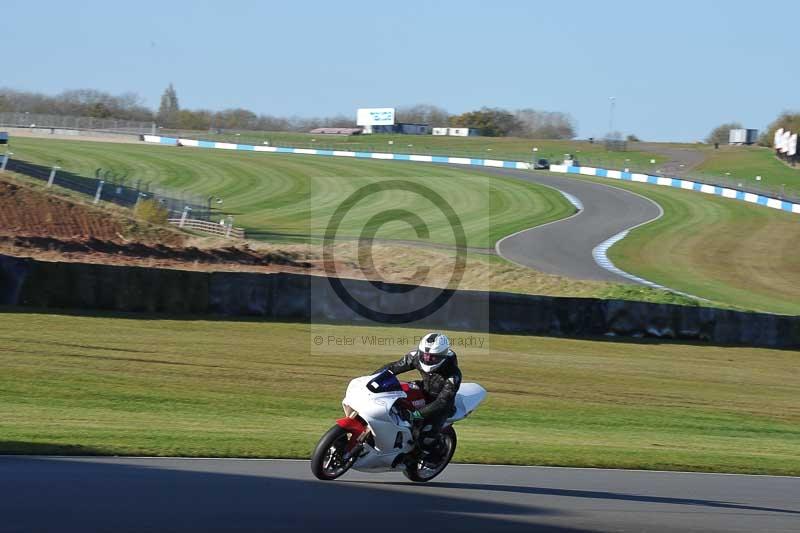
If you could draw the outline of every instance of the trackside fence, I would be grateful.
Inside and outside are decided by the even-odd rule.
[[[228,238],[244,239],[246,235],[244,229],[239,227],[233,227],[231,219],[223,219],[222,223],[216,223],[203,220],[184,218],[170,218],[168,221],[172,224],[185,229],[192,230]]]
[[[0,126],[38,129],[71,130],[142,135],[152,133],[156,126],[151,122],[147,122],[112,119],[105,119],[90,117],[10,112],[0,112]]]
[[[191,219],[208,222],[211,218],[211,199],[199,196],[162,190],[151,186],[148,182],[132,179],[126,176],[119,176],[98,169],[96,177],[89,177],[74,173],[59,167],[49,167],[10,157],[0,156],[0,170],[7,170],[46,182],[49,188],[57,186],[88,196],[94,204],[103,201],[134,209],[140,201],[151,199],[155,200],[167,210],[169,218],[181,218],[185,212],[191,214]]]

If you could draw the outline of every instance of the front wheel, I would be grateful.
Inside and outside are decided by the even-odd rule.
[[[426,482],[432,480],[442,472],[449,463],[455,453],[457,442],[456,432],[451,425],[442,430],[441,436],[442,436],[446,450],[439,462],[434,465],[430,465],[420,459],[411,464],[409,464],[403,472],[408,479],[415,482]]]
[[[335,425],[327,432],[323,436],[316,447],[311,459],[311,471],[319,480],[332,480],[341,476],[354,464],[356,457],[354,456],[345,461],[344,456],[350,438],[357,438],[339,425]]]

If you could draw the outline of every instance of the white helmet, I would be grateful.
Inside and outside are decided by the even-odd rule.
[[[418,346],[420,365],[423,371],[430,372],[440,367],[453,352],[450,349],[450,342],[448,337],[442,333],[432,332],[424,336],[421,340]]]

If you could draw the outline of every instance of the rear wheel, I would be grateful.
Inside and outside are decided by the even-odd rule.
[[[426,482],[432,480],[444,470],[452,458],[455,452],[457,443],[457,439],[455,431],[452,426],[448,426],[447,428],[443,429],[441,435],[443,439],[443,444],[446,448],[439,461],[433,465],[427,464],[422,457],[406,467],[403,473],[409,479],[415,482]]]
[[[311,459],[311,471],[319,480],[332,480],[341,476],[352,466],[355,461],[356,457],[354,456],[345,461],[344,456],[349,440],[357,437],[340,426],[336,425],[331,428],[321,439],[316,447]]]

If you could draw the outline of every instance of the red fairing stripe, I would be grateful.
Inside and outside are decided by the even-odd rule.
[[[346,417],[344,418],[336,419],[336,424],[346,430],[352,433],[357,436],[365,431],[366,427],[362,422],[357,419]]]

